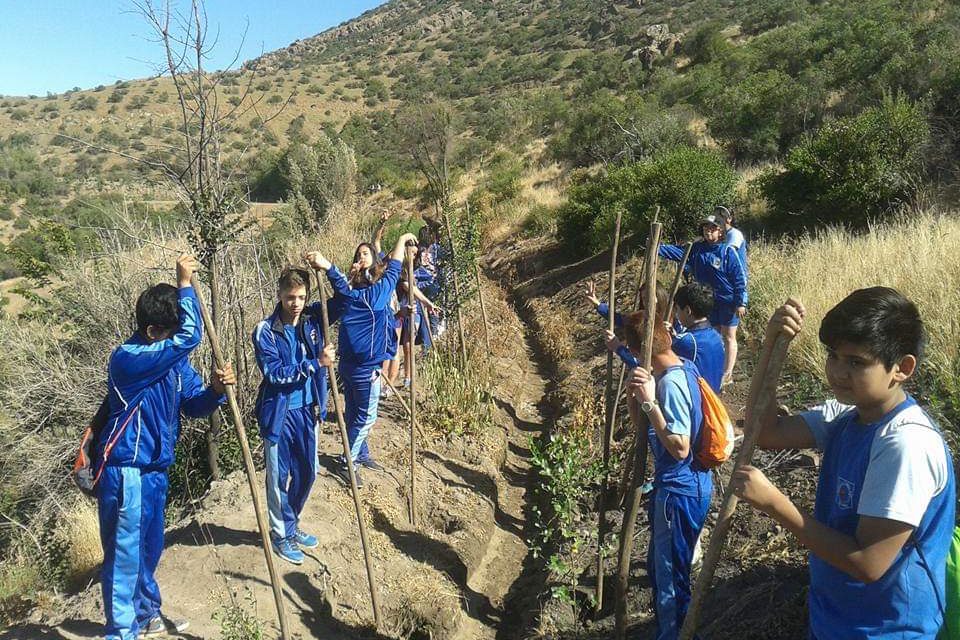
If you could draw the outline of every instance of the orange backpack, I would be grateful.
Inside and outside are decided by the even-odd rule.
[[[703,418],[698,445],[695,451],[696,460],[705,469],[713,469],[730,459],[734,446],[734,437],[733,424],[725,407],[720,399],[709,385],[702,377],[698,376],[697,380],[701,395]]]

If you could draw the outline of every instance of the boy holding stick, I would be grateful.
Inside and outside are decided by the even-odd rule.
[[[697,380],[698,373],[692,363],[677,356],[672,349],[670,334],[662,322],[655,325],[652,343],[652,372],[638,366],[632,370],[628,385],[628,410],[634,425],[640,424],[641,411],[649,424],[647,436],[654,459],[654,490],[649,502],[650,541],[647,558],[647,572],[653,588],[658,640],[673,640],[678,636],[691,596],[690,573],[695,545],[704,526],[712,495],[712,477],[710,471],[701,467],[695,459],[694,452],[703,424],[702,398]],[[630,355],[636,358],[641,351],[646,312],[637,312],[624,317],[624,332]],[[608,332],[608,348],[619,353],[626,349]]]
[[[955,481],[950,453],[936,424],[904,389],[922,358],[926,334],[916,306],[892,288],[874,287],[855,291],[824,315],[818,337],[828,350],[824,373],[836,398],[797,416],[777,417],[775,409],[760,417],[759,446],[769,449],[818,448],[824,451],[813,514],[802,512],[757,469],[748,465],[736,471],[732,483],[735,494],[780,523],[810,550],[810,637],[818,640],[872,638],[934,638],[944,621],[945,563],[955,522]],[[802,328],[806,309],[792,298],[775,312],[766,330],[769,343],[780,333],[792,339]]]
[[[207,387],[189,361],[189,355],[202,341],[202,327],[197,297],[190,283],[198,264],[194,257],[179,256],[176,267],[178,287],[161,283],[142,292],[136,303],[137,332],[112,352],[108,363],[109,415],[104,428],[93,447],[92,467],[97,470],[94,481],[104,559],[101,574],[107,640],[128,640],[186,630],[188,621],[170,619],[161,614],[161,595],[154,574],[164,547],[164,517],[168,486],[167,469],[173,464],[181,413],[197,418],[209,416],[225,399],[226,385],[235,384],[236,378],[230,366],[215,370],[212,383]]]
[[[263,375],[255,410],[264,444],[266,490],[273,551],[292,564],[301,564],[305,558],[301,549],[318,547],[317,538],[299,528],[299,520],[317,473],[317,441],[318,421],[325,418],[328,390],[326,366],[334,361],[333,347],[322,333],[320,302],[308,306],[310,278],[307,270],[288,267],[282,271],[277,283],[277,304],[273,313],[258,324],[253,333],[253,343],[257,363]]]

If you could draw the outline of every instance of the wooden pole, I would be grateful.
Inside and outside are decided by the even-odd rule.
[[[461,301],[459,282],[459,278],[457,274],[454,244],[452,233],[452,229],[447,210],[443,208],[442,215],[450,246],[450,263],[449,267],[454,290],[454,303],[456,312],[462,362],[463,367],[467,367],[467,350],[462,318]]]
[[[673,321],[673,313],[674,301],[682,280],[684,269],[687,263],[692,250],[692,242],[686,242],[685,247],[684,254],[680,262],[673,282],[669,294],[667,303],[665,320],[672,325]]]
[[[482,285],[480,272],[478,263],[474,261],[474,267],[477,285],[477,290],[483,323],[483,328],[486,351],[487,351],[487,357],[489,357],[491,350],[488,325],[489,324],[487,312],[482,293]]]
[[[260,496],[261,487],[259,483],[237,400],[234,385],[227,385],[226,390],[228,405],[242,452],[244,464],[266,561],[270,581],[273,592],[282,640],[290,638],[283,601],[283,596],[274,560],[267,522]],[[191,284],[198,300],[198,304],[217,367],[223,369],[226,365],[226,360],[222,351],[216,327],[204,302],[196,274],[191,277]]]
[[[599,498],[598,515],[598,545],[596,565],[595,613],[599,615],[603,605],[604,573],[604,541],[607,533],[606,518],[606,508],[609,480],[609,466],[610,450],[614,419],[613,362],[614,354],[607,349],[605,400],[605,420],[602,447],[603,476]],[[608,279],[608,331],[613,332],[615,328],[616,302],[616,273],[622,216],[622,211],[617,211]]]
[[[644,479],[647,455],[647,423],[645,416],[641,416],[635,431],[634,453],[635,457],[633,479],[620,534],[619,545],[618,570],[615,609],[615,638],[621,640],[625,637],[629,570],[633,547],[633,537],[642,494],[641,490]],[[661,224],[656,222],[651,225],[646,254],[646,271],[648,278],[645,303],[646,315],[646,323],[644,329],[644,350],[641,366],[650,370],[652,359],[652,341],[655,325],[658,321],[656,311],[656,280],[659,240],[661,232]]]
[[[760,422],[776,404],[777,385],[791,339],[781,334],[776,339],[772,347],[767,346],[768,360],[765,353],[761,360],[767,359],[767,367],[760,366],[756,369],[751,387],[757,389],[756,397],[748,413],[744,431],[744,439],[739,450],[731,477],[726,486],[718,518],[702,568],[693,591],[690,605],[680,635],[681,640],[691,640],[699,623],[699,617],[704,598],[712,580],[731,526],[738,499],[732,489],[732,474],[745,465],[750,464],[760,430]]]
[[[410,423],[409,428],[410,437],[409,453],[410,475],[409,516],[411,526],[417,528],[416,507],[415,462],[416,458],[416,390],[415,323],[417,308],[417,304],[413,294],[413,290],[415,285],[414,276],[413,259],[408,257],[407,264],[408,294],[409,317],[408,344],[409,369],[410,373],[409,404]],[[426,321],[425,317],[422,321]]]
[[[388,387],[392,391],[394,398],[395,396],[408,417],[410,417],[412,413],[410,407],[387,377],[383,376],[381,379]],[[418,421],[416,424],[417,431],[421,438],[424,438],[424,433]]]
[[[337,420],[342,442],[344,459],[347,464],[352,496],[354,501],[372,604],[375,628],[380,628],[381,618],[378,593],[373,570],[372,560],[367,539],[365,522],[363,516],[362,509],[345,422],[343,409],[339,393],[335,368],[332,362],[328,367],[328,372]],[[329,338],[330,334],[326,287],[324,280],[324,274],[317,272],[320,308],[322,312],[322,323],[325,343]]]

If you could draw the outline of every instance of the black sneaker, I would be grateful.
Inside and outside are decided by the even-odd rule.
[[[345,486],[350,487],[350,478],[348,468],[344,465],[342,466],[337,466],[334,471],[334,474],[342,481]],[[358,489],[362,488],[363,484],[359,469],[359,465],[355,465],[354,472]]]
[[[381,472],[385,471],[384,467],[371,458],[367,458],[369,459],[359,461],[359,464],[364,467],[371,470]]]

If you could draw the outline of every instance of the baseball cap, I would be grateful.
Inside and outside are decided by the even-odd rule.
[[[700,226],[710,225],[719,227],[723,227],[724,221],[722,217],[714,214],[710,214],[703,217],[700,222]]]

